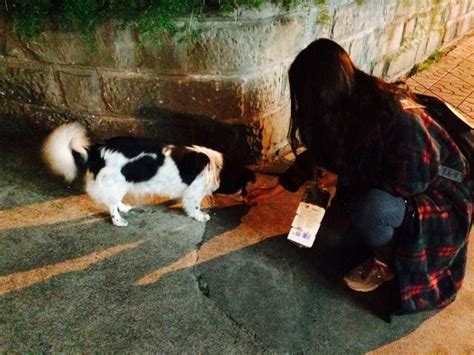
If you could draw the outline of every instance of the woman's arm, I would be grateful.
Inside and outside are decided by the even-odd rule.
[[[281,193],[286,190],[292,192],[297,191],[305,182],[313,177],[313,164],[310,153],[306,151],[297,156],[295,161],[291,167],[286,172],[281,175],[277,184],[273,186],[264,188],[257,188],[250,192],[245,199],[245,202],[250,205],[254,205],[258,203]]]
[[[402,117],[402,124],[397,127],[394,131],[390,140],[390,152],[386,164],[386,174],[387,182],[394,194],[404,197],[408,197],[419,194],[424,192],[427,188],[439,175],[440,163],[440,148],[436,141],[432,138],[427,128],[432,122],[430,118],[422,115],[419,117]]]
[[[286,190],[279,183],[271,187],[261,188],[257,188],[251,191],[244,199],[245,203],[249,205],[254,205],[267,199],[279,194]]]

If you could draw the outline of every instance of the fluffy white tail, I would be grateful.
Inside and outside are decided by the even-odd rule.
[[[87,148],[88,148],[90,144],[84,127],[78,123],[68,123],[57,128],[48,136],[43,145],[43,158],[53,173],[64,177],[67,182],[73,181],[76,177],[78,172],[78,168],[72,151],[74,151],[80,154],[85,163],[88,158]]]

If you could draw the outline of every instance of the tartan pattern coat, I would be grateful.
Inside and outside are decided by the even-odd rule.
[[[471,192],[465,184],[447,179],[439,175],[441,165],[457,170],[466,175],[469,168],[468,163],[448,133],[435,122],[426,112],[419,110],[407,111],[385,135],[385,146],[383,174],[374,188],[383,189],[406,200],[407,208],[403,225],[397,229],[396,237],[398,242],[395,263],[400,289],[401,307],[399,313],[409,313],[444,306],[453,301],[463,281],[465,270],[468,239],[472,221],[473,208]],[[280,178],[280,184],[290,191],[296,191],[304,182],[312,177],[312,165],[316,163],[307,151],[299,155],[294,165],[287,170]]]

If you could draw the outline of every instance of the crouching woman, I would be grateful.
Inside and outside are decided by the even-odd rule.
[[[360,236],[365,244],[373,253],[373,257],[352,270],[343,278],[349,287],[358,291],[371,291],[389,279],[397,276],[400,294],[400,313],[407,313],[445,306],[453,301],[462,284],[465,272],[468,239],[472,220],[472,194],[462,178],[468,174],[468,163],[450,136],[421,108],[414,105],[410,109],[400,103],[412,99],[409,90],[398,85],[385,82],[356,68],[342,47],[328,39],[320,39],[313,42],[296,57],[289,70],[291,105],[290,139],[294,150],[302,144],[307,150],[298,156],[293,166],[281,176],[276,186],[252,190],[248,198],[248,204],[257,203],[285,190],[295,191],[307,180],[311,178],[314,166],[324,167],[338,175],[337,191],[332,207],[344,205],[353,232]],[[447,170],[458,172],[456,179],[442,172]]]

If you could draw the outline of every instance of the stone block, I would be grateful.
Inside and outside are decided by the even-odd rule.
[[[259,115],[278,110],[283,104],[289,102],[289,94],[286,83],[288,79],[287,73],[288,67],[279,67],[248,78],[245,82],[244,86],[245,108],[245,117],[258,117]]]
[[[429,20],[429,25],[426,30],[433,31],[437,31],[443,28],[448,20],[449,14],[449,3],[441,3],[437,4],[434,4],[430,12],[426,13]]]
[[[102,108],[101,95],[98,74],[95,70],[66,68],[64,67],[57,71],[57,75],[58,79],[61,84],[61,88],[63,93],[65,106],[70,110],[75,111],[84,111],[90,113],[97,114],[102,112]]]
[[[460,17],[463,13],[463,11],[464,5],[462,0],[456,0],[454,1],[450,1],[449,8],[449,15],[448,20],[454,20]]]
[[[378,28],[368,35],[367,40],[368,41],[366,58],[370,61],[376,58],[380,58],[391,54],[399,51],[404,33],[404,22],[393,22],[389,24]]]
[[[288,145],[288,137],[290,117],[290,108],[289,104],[284,106],[276,112],[259,117],[256,131],[260,133],[254,135],[260,138],[261,150],[260,154],[264,157],[268,157],[273,155],[280,149]]]
[[[388,69],[386,75],[389,80],[393,80],[399,78],[411,70],[415,64],[415,60],[418,49],[417,45],[412,45],[412,46],[404,48],[396,55],[389,58],[389,64]]]
[[[431,0],[406,0],[402,1],[398,0],[387,0],[385,3],[385,7],[384,11],[385,17],[385,21],[398,20],[407,18],[421,12],[427,11],[431,8],[432,2]]]
[[[6,53],[6,46],[7,30],[7,26],[6,21],[2,16],[0,11],[0,55],[5,55]]]
[[[428,46],[428,43],[432,37],[431,35],[427,37],[422,37],[417,41],[418,45],[417,53],[415,59],[415,64],[418,64],[426,60],[429,55],[427,50]],[[438,33],[438,38],[440,39],[441,37],[441,33]],[[432,36],[436,38],[436,35]]]
[[[432,13],[428,11],[428,12],[417,13],[416,16],[416,26],[414,32],[414,36],[418,36],[421,33],[425,33],[429,32],[432,26],[431,23],[432,19],[431,14]]]
[[[373,32],[362,36],[358,36],[351,39],[351,41],[349,53],[352,60],[357,67],[365,72],[369,72],[371,68],[371,63],[373,60],[374,48],[378,42],[378,39],[376,39]]]
[[[386,63],[385,59],[381,59],[383,60],[379,60],[374,63],[373,63],[371,71],[370,70],[371,75],[373,75],[380,78],[384,78],[385,76],[386,67]]]
[[[140,68],[149,69],[158,74],[179,74],[186,75],[188,72],[188,58],[187,49],[188,43],[186,41],[179,41],[178,38],[172,38],[168,35],[164,34],[159,34],[156,42],[149,40],[143,40],[140,45],[135,41],[130,38],[123,37],[121,42],[116,42],[116,52],[119,60],[122,64],[127,61],[123,60],[132,52],[136,53],[130,62],[130,67],[133,67],[134,58],[141,58]],[[126,44],[125,39],[128,43],[123,49],[119,51],[120,45]]]
[[[455,20],[453,21],[448,21],[446,24],[444,35],[442,42],[442,47],[449,45],[457,36],[457,29],[459,21],[460,20]]]
[[[309,40],[306,42],[310,43],[315,38],[330,38],[332,34],[332,30],[334,23],[334,18],[335,6],[331,6],[327,4],[322,4],[314,6],[311,10],[310,15],[312,19],[311,21],[313,25],[312,27],[315,31],[308,31],[310,36]]]
[[[0,96],[6,99],[20,102],[33,103],[39,105],[51,105],[56,106],[61,103],[60,97],[54,77],[52,68],[48,65],[44,64],[19,62],[3,60],[0,60]]]
[[[402,42],[405,43],[412,40],[415,36],[415,31],[417,23],[417,19],[416,16],[415,16],[406,20],[404,24]]]
[[[394,22],[386,27],[386,38],[385,53],[392,53],[400,48],[404,34],[404,28],[405,26],[403,22]]]
[[[91,66],[107,68],[142,68],[151,69],[158,73],[173,74],[186,72],[186,45],[163,34],[159,38],[156,43],[146,40],[140,43],[137,32],[129,28],[123,29],[118,28],[113,22],[107,22],[94,33],[93,41],[88,42],[78,33],[47,30],[32,39],[22,40],[13,33],[9,31],[6,51],[8,56],[25,60],[38,60],[44,62],[69,65]]]
[[[462,36],[474,28],[473,23],[474,25],[474,13],[473,13],[462,17],[459,22],[458,25],[457,32],[457,36]]]
[[[372,0],[365,1],[361,4],[354,3],[337,7],[335,12],[333,32],[333,38],[337,41],[353,34],[360,33],[365,31],[369,32],[370,28],[374,28],[384,22],[384,10],[385,12],[384,2]]]
[[[6,99],[0,96],[0,113],[2,128],[6,131],[18,132],[26,136],[37,136],[42,133],[51,131],[54,128],[62,124],[70,122],[77,121],[88,126],[88,120],[76,115],[58,110],[49,106],[30,104],[13,100]]]
[[[144,59],[143,49],[138,44],[138,33],[130,28],[122,29],[114,28],[114,35],[111,39],[111,50],[114,61],[109,64],[109,67],[124,68],[135,68],[143,65]]]
[[[274,18],[255,20],[247,20],[226,22],[219,21],[213,22],[209,21],[203,26],[201,38],[190,42],[187,49],[188,63],[188,71],[197,74],[222,74],[226,75],[241,74],[257,71],[263,66],[275,65],[281,61],[295,56],[306,45],[305,38],[309,20],[307,10]]]
[[[115,62],[109,47],[112,42],[111,35],[104,28],[103,32],[98,31],[95,35],[96,42],[88,42],[78,33],[47,30],[30,39],[22,40],[10,31],[7,41],[7,56],[50,63],[91,66],[97,66],[101,67],[114,66]],[[101,32],[105,36],[100,36]]]
[[[371,32],[364,35],[353,38],[350,47],[350,54],[353,61],[363,70],[370,71],[373,62],[385,56],[396,52],[399,50],[403,32],[404,23],[392,23],[385,27],[380,27]]]
[[[434,32],[436,31],[431,31],[429,34],[427,41],[426,47],[424,51],[423,55],[426,59],[428,57],[441,47],[441,45],[443,37],[443,33],[440,31]]]
[[[120,115],[137,115],[143,109],[152,108],[178,112],[185,112],[203,115],[212,118],[225,119],[236,119],[242,117],[244,112],[243,87],[243,81],[237,78],[199,79],[188,77],[160,76],[161,77],[138,74],[119,75],[111,74],[103,74],[103,98],[109,113]]]

